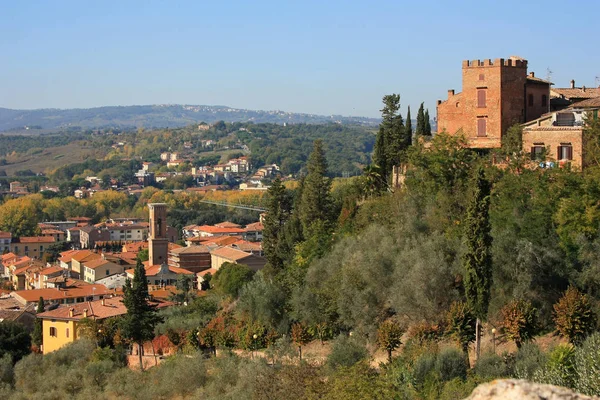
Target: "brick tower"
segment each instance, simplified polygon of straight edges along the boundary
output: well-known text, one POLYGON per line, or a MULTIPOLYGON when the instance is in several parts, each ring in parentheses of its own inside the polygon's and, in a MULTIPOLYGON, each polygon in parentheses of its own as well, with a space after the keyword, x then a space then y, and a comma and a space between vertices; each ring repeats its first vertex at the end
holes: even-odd
POLYGON ((160 265, 167 262, 168 250, 167 225, 166 222, 167 206, 165 203, 148 203, 150 222, 149 245, 149 265, 160 265))
POLYGON ((506 59, 463 61, 462 68, 462 78, 463 92, 455 94, 454 90, 448 90, 448 99, 437 103, 437 114, 438 132, 445 131, 450 134, 463 133, 469 142, 470 147, 477 148, 496 148, 501 146, 501 137, 512 124, 525 122, 526 105, 525 101, 527 78, 527 61, 516 57, 506 59))

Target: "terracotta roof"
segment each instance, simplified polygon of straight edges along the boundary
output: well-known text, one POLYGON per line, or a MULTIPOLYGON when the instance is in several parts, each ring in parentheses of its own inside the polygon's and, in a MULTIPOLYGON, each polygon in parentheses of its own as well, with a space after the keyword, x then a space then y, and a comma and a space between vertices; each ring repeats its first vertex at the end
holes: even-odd
POLYGON ((72 261, 72 257, 76 254, 77 254, 79 250, 67 250, 69 251, 60 252, 61 256, 59 259, 59 261, 67 263, 72 261))
POLYGON ((210 251, 208 247, 207 246, 199 245, 195 245, 187 247, 183 247, 171 250, 170 253, 177 254, 188 254, 205 253, 209 253, 210 251))
POLYGON ((101 259, 97 259, 89 261, 86 261, 82 264, 86 267, 91 269, 95 269, 99 267, 103 266, 107 264, 113 264, 113 263, 107 260, 100 258, 101 259))
POLYGON ((18 257, 12 261, 12 266, 19 267, 21 267, 25 265, 28 265, 32 260, 30 257, 26 256, 22 257, 18 257))
POLYGON ((0 238, 4 239, 9 238, 13 237, 11 236, 13 235, 9 232, 0 231, 0 238))
POLYGON ((252 255, 240 250, 234 249, 230 247, 222 247, 212 251, 211 254, 220 257, 224 258, 229 260, 236 261, 242 260, 252 255))
POLYGON ((11 295, 19 300, 20 298, 26 302, 37 302, 39 297, 43 297, 45 301, 52 301, 70 298, 85 297, 95 295, 106 295, 111 292, 104 285, 96 284, 79 284, 73 285, 73 280, 67 280, 67 288, 61 289, 50 288, 42 289, 24 290, 12 292, 11 295))
POLYGON ((600 88, 585 88, 585 90, 582 88, 551 88, 551 91, 568 99, 579 98, 585 99, 592 98, 600 96, 600 88))
POLYGON ((10 261, 11 262, 19 257, 15 254, 11 252, 9 252, 9 253, 1 255, 1 261, 4 265, 5 261, 6 263, 10 261))
POLYGON ((528 131, 580 131, 584 130, 582 126, 527 126, 529 127, 524 127, 523 130, 528 131))
POLYGON ((203 243, 204 244, 208 246, 226 246, 241 240, 241 236, 223 236, 219 237, 211 238, 203 243))
POLYGON ((578 101, 572 104, 570 108, 589 108, 600 107, 600 96, 592 98, 586 100, 578 101))
POLYGON ((537 83, 541 83, 545 84, 552 85, 553 83, 547 80, 546 80, 536 77, 528 75, 527 78, 528 81, 536 82, 537 83))
POLYGON ((218 270, 214 268, 210 268, 208 269, 207 269, 197 273, 196 275, 202 277, 209 273, 212 275, 214 275, 217 271, 218 270))
POLYGON ((78 250, 76 254, 72 255, 72 260, 79 261, 77 262, 92 261, 90 260, 101 258, 101 254, 95 253, 89 250, 78 250))
POLYGON ((142 242, 137 242, 127 243, 123 245, 123 248, 124 252, 139 252, 140 250, 148 248, 149 244, 145 241, 140 241, 142 242))
MULTIPOLYGON (((160 274, 161 265, 145 265, 146 276, 156 276, 160 274)), ((194 273, 188 270, 181 268, 173 266, 168 266, 170 272, 177 274, 189 275, 193 275, 194 273)), ((134 269, 128 269, 126 272, 127 274, 132 275, 134 274, 134 269)))
POLYGON ((54 237, 46 236, 37 236, 35 237, 20 237, 19 240, 20 243, 50 243, 55 242, 55 238, 54 237))
POLYGON ((50 229, 42 229, 42 233, 43 235, 52 234, 64 234, 64 232, 60 230, 52 228, 50 229))
POLYGON ((88 222, 92 220, 92 218, 86 217, 71 217, 73 218, 68 218, 68 221, 81 222, 88 222))
POLYGON ((74 226, 76 227, 69 228, 66 230, 71 231, 80 231, 82 227, 80 226, 74 226))
POLYGON ((67 271, 59 266, 51 266, 51 267, 43 269, 40 273, 40 275, 49 275, 59 272, 67 271))
POLYGON ((245 229, 247 231, 263 231, 264 227, 263 223, 259 222, 255 222, 255 223, 248 224, 245 229))
POLYGON ((127 310, 120 297, 112 297, 94 301, 88 301, 71 305, 61 306, 53 310, 43 312, 37 315, 38 318, 47 319, 74 320, 79 320, 84 318, 84 311, 85 309, 87 318, 96 319, 102 319, 126 314, 127 310), (71 317, 71 311, 73 312, 71 317))
POLYGON ((246 252, 257 251, 261 251, 262 249, 262 244, 259 242, 251 242, 243 240, 238 240, 238 241, 232 244, 231 246, 238 249, 246 252))
POLYGON ((241 228, 241 226, 232 222, 228 221, 227 221, 219 223, 213 225, 216 227, 223 228, 241 228))

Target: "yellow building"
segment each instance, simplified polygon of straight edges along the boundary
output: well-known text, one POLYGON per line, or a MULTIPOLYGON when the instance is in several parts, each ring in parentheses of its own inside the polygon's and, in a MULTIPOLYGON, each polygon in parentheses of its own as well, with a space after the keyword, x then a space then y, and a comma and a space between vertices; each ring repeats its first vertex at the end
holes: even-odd
POLYGON ((42 349, 45 354, 52 352, 78 339, 78 324, 82 319, 87 318, 95 320, 100 320, 126 314, 127 310, 122 301, 122 297, 112 297, 94 301, 89 301, 68 306, 64 306, 38 314, 37 317, 42 319, 43 333, 43 344, 42 349))

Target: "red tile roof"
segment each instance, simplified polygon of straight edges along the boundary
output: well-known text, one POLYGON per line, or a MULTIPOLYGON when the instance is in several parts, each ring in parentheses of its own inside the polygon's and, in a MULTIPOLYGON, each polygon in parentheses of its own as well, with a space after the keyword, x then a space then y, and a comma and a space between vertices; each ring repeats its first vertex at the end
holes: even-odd
POLYGON ((257 231, 262 232, 264 228, 263 223, 259 222, 255 222, 255 223, 248 224, 245 229, 247 231, 257 231))
POLYGON ((51 266, 51 267, 43 269, 40 273, 40 275, 49 275, 60 272, 67 271, 59 266, 51 266))
POLYGON ((600 88, 585 88, 585 90, 582 88, 551 88, 551 91, 556 93, 569 99, 576 98, 592 98, 600 96, 600 88))
POLYGON ((93 260, 84 262, 83 265, 88 268, 93 269, 95 269, 103 266, 107 264, 113 264, 113 263, 107 260, 101 258, 93 260))
POLYGON ((81 262, 88 261, 95 259, 101 258, 101 255, 97 253, 93 252, 89 250, 78 250, 76 254, 72 255, 72 260, 74 260, 81 263, 81 262))
POLYGON ((13 235, 9 232, 0 231, 0 238, 3 239, 11 238, 12 236, 13 235))
POLYGON ((98 284, 86 284, 76 283, 75 285, 73 280, 68 280, 66 288, 62 289, 49 288, 43 289, 24 290, 12 292, 11 295, 21 302, 26 303, 37 302, 41 296, 46 301, 55 301, 68 298, 72 298, 85 297, 95 295, 107 295, 111 292, 104 285, 98 284))
POLYGON ((55 238, 50 236, 37 236, 35 237, 20 237, 19 241, 21 242, 19 243, 51 243, 55 242, 55 238))
POLYGON ((225 221, 220 223, 214 224, 215 227, 224 228, 241 228, 241 226, 232 222, 228 221, 225 221))
POLYGON ((241 228, 222 228, 214 226, 205 225, 203 226, 199 226, 197 229, 198 231, 203 232, 221 234, 236 233, 240 233, 240 234, 245 232, 245 230, 241 228))
POLYGON ((203 245, 194 245, 187 247, 183 247, 171 250, 170 253, 177 254, 188 254, 205 253, 209 253, 210 251, 208 247, 203 245))
POLYGON ((59 261, 67 263, 72 261, 72 257, 76 254, 77 254, 79 250, 67 250, 69 251, 60 252, 61 256, 59 259, 59 261))
POLYGON ((44 319, 73 320, 79 320, 87 317, 93 319, 97 320, 126 314, 127 310, 120 297, 112 297, 94 301, 88 301, 71 305, 61 306, 55 309, 38 314, 37 317, 44 319), (84 310, 86 315, 84 317, 84 310))
POLYGON ((214 250, 210 253, 213 255, 233 261, 237 261, 242 260, 252 255, 240 250, 234 249, 230 247, 223 247, 214 250))

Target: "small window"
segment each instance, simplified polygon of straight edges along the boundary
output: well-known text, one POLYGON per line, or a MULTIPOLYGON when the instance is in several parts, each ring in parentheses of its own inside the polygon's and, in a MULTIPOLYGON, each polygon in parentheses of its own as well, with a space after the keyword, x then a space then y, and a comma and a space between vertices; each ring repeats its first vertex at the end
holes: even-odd
POLYGON ((66 338, 69 338, 69 328, 66 328, 66 338))
POLYGON ((479 80, 482 81, 485 79, 485 75, 484 74, 480 74, 479 76, 479 80))
POLYGON ((534 160, 541 160, 545 159, 546 148, 542 145, 536 145, 532 147, 531 148, 531 159, 534 160))
POLYGON ((534 104, 534 98, 533 94, 529 94, 528 97, 528 104, 531 108, 534 104))
POLYGON ((456 102, 455 106, 457 107, 455 108, 459 108, 460 104, 459 102, 456 102))
POLYGON ((486 89, 478 89, 477 92, 477 107, 480 108, 485 108, 486 106, 486 89))
POLYGON ((487 129, 486 119, 484 118, 479 118, 477 121, 477 136, 479 137, 483 137, 487 136, 487 134, 486 127, 487 129))
POLYGON ((57 331, 55 327, 50 327, 50 336, 52 337, 56 337, 57 335, 57 331))
POLYGON ((542 95, 541 102, 543 107, 547 107, 547 95, 543 94, 545 95, 542 95))
POLYGON ((107 277, 110 273, 110 270, 107 269, 106 271, 106 275, 107 277))
POLYGON ((557 150, 558 159, 561 160, 572 160, 573 156, 572 145, 560 145, 562 146, 558 146, 558 152, 557 150))

